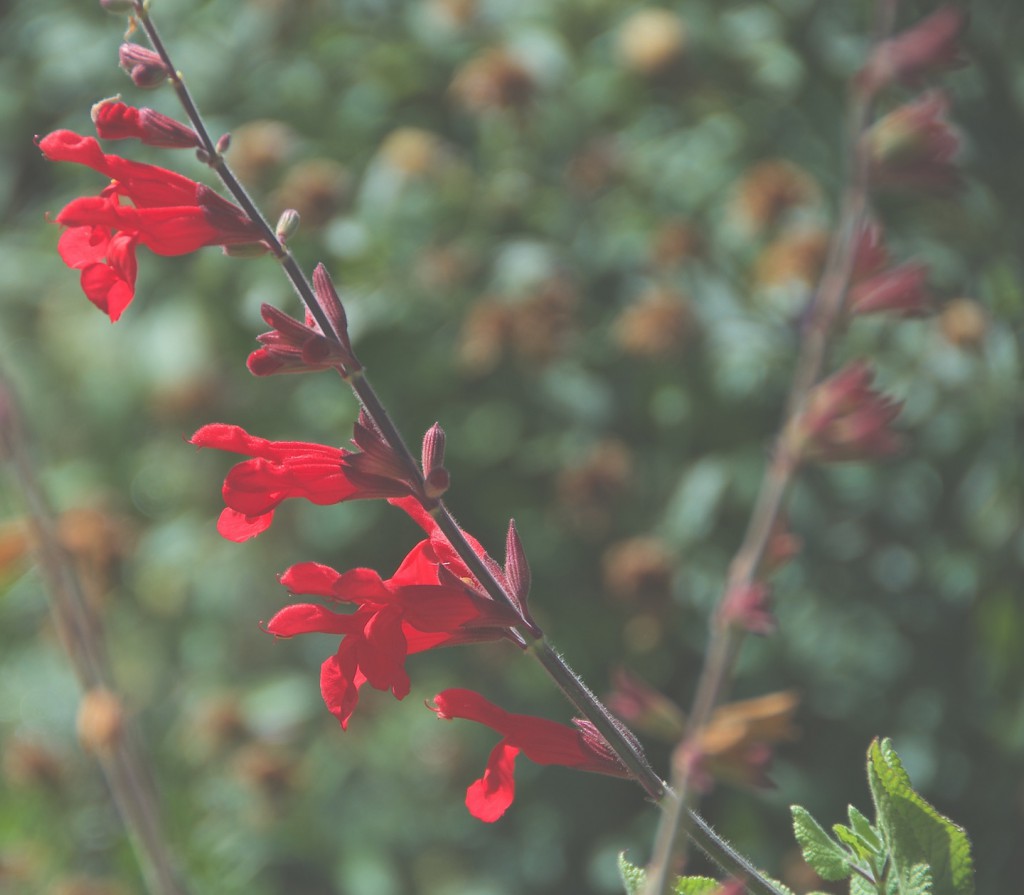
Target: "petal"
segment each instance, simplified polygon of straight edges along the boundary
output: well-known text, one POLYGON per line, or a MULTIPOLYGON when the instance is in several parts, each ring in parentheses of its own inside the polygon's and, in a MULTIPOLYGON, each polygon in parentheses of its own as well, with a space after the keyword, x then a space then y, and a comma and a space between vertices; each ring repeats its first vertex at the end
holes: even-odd
POLYGON ((87 298, 98 308, 108 314, 111 322, 116 322, 134 296, 134 281, 126 281, 117 270, 110 265, 98 263, 86 266, 82 270, 80 281, 82 289, 87 298))
POLYGON ((363 640, 359 648, 359 666, 370 684, 380 690, 391 689, 396 699, 402 699, 408 694, 410 687, 409 677, 405 670, 405 660, 407 652, 407 644, 402 630, 400 614, 394 611, 383 610, 372 613, 362 632, 363 640))
POLYGON ((393 586, 403 586, 409 584, 438 584, 438 560, 429 540, 422 540, 411 550, 395 573, 389 580, 393 586))
POLYGON ((325 660, 321 667, 321 694, 330 712, 336 716, 343 729, 347 728, 348 722, 358 702, 358 690, 366 681, 366 677, 359 669, 356 662, 355 641, 345 637, 336 654, 325 660))
POLYGON ((217 530, 225 539, 239 543, 254 537, 269 528, 273 519, 273 511, 264 514, 248 515, 238 512, 230 508, 225 508, 220 514, 217 525, 217 530))
POLYGON ((118 182, 118 191, 127 196, 139 207, 174 206, 195 205, 198 184, 186 177, 161 167, 130 161, 115 155, 103 153, 98 142, 93 137, 87 137, 62 129, 39 139, 38 146, 50 161, 67 161, 85 165, 118 182))
POLYGON ((62 259, 67 266, 74 269, 80 269, 88 265, 101 262, 106 258, 110 239, 110 228, 86 226, 68 228, 63 231, 58 242, 58 251, 62 259))
POLYGON ((334 612, 322 606, 314 604, 295 604, 283 608, 266 624, 266 630, 276 637, 286 638, 307 633, 323 633, 344 635, 360 629, 361 621, 354 616, 334 612))
POLYGON ((506 741, 501 741, 491 752, 484 775, 467 788, 466 797, 466 805, 471 815, 485 822, 494 822, 502 816, 514 799, 515 790, 514 775, 514 762, 520 750, 506 741))
POLYGON ((410 585, 399 590, 398 595, 403 608, 406 621, 415 628, 425 632, 446 632, 453 633, 467 623, 481 619, 482 614, 477 605, 465 590, 437 585, 410 585))
POLYGON ((340 573, 326 565, 313 562, 306 562, 293 565, 280 576, 280 581, 291 593, 314 595, 328 597, 332 596, 334 584, 340 577, 340 573))

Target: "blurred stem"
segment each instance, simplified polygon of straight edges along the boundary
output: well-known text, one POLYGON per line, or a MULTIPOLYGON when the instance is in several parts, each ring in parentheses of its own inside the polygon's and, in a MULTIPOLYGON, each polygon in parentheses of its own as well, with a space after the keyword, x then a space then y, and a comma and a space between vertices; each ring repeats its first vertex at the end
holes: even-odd
MULTIPOLYGON (((520 642, 533 655, 576 709, 596 727, 639 785, 654 801, 677 802, 625 729, 548 642, 539 627, 523 613, 473 549, 444 503, 439 500, 432 513, 443 534, 491 598, 511 608, 521 620, 517 626, 520 642)), ((220 154, 184 82, 171 59, 143 2, 135 3, 136 15, 151 43, 171 73, 171 82, 193 127, 199 135, 210 165, 253 222, 257 224, 264 240, 280 263, 292 286, 326 337, 341 341, 325 315, 306 276, 220 154)), ((339 370, 387 444, 403 461, 411 480, 423 484, 420 467, 363 370, 349 371, 339 370)), ((765 895, 779 895, 776 889, 686 805, 676 810, 685 813, 690 822, 688 829, 696 844, 727 872, 747 881, 752 891, 765 895)))
MULTIPOLYGON (((783 416, 770 464, 766 470, 743 540, 732 562, 712 620, 710 641, 698 682, 684 740, 676 749, 671 784, 678 799, 665 801, 648 871, 645 895, 668 895, 674 875, 685 860, 688 809, 691 798, 690 786, 691 764, 685 757, 698 754, 700 737, 728 689, 746 632, 737 626, 721 622, 719 611, 729 593, 752 584, 760 570, 768 544, 800 462, 786 447, 786 433, 791 421, 800 415, 811 390, 822 377, 827 351, 840 317, 853 270, 859 239, 868 217, 868 162, 860 148, 861 138, 873 118, 874 97, 858 88, 855 80, 851 83, 845 126, 846 167, 837 225, 829 245, 825 265, 810 307, 783 416)), ((873 41, 880 42, 891 33, 899 0, 878 0, 873 41)))
MULTIPOLYGON (((61 543, 57 522, 31 460, 32 452, 16 408, 13 389, 0 373, 0 461, 6 461, 21 492, 41 572, 44 578, 54 623, 73 670, 83 692, 102 690, 113 692, 101 625, 89 605, 73 560, 61 543)), ((179 878, 160 823, 156 786, 132 726, 126 722, 106 752, 96 755, 128 835, 150 895, 186 895, 187 890, 179 878)))

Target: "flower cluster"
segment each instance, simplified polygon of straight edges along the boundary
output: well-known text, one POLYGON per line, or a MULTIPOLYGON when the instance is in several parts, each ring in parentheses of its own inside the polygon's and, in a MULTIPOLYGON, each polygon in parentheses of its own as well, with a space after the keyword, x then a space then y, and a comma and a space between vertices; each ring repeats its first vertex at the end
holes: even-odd
MULTIPOLYGON (((425 533, 389 579, 366 567, 340 571, 312 561, 291 566, 279 580, 294 595, 321 597, 328 604, 300 602, 283 607, 264 627, 276 637, 285 638, 314 632, 341 636, 338 649, 321 664, 322 699, 343 728, 348 727, 364 683, 402 699, 411 691, 406 658, 429 649, 502 639, 524 647, 518 627, 529 619, 526 603, 530 580, 528 564, 514 524, 510 524, 504 566, 499 565, 472 536, 462 535, 509 599, 508 604, 495 601, 440 529, 431 511, 431 482, 447 481, 443 465, 443 432, 435 424, 424 437, 422 478, 410 475, 364 414, 355 425, 354 450, 300 442, 280 442, 254 437, 236 425, 212 424, 199 429, 190 443, 249 456, 230 470, 222 487, 225 504, 217 528, 229 540, 245 541, 270 527, 276 508, 286 499, 299 498, 323 505, 358 499, 384 498, 408 515, 425 533), (338 611, 347 604, 353 611, 338 611)), ((593 725, 577 719, 575 729, 539 718, 506 712, 470 690, 456 689, 436 695, 433 706, 439 717, 475 720, 499 731, 505 737, 492 754, 484 777, 468 787, 466 803, 473 816, 494 822, 514 800, 513 763, 520 752, 540 764, 555 764, 617 776, 629 775, 593 725)))
MULTIPOLYGON (((185 255, 206 246, 260 243, 262 231, 240 208, 221 197, 210 188, 169 170, 104 153, 96 139, 60 129, 37 140, 46 159, 84 164, 111 180, 98 196, 75 198, 58 213, 55 221, 65 228, 59 243, 59 252, 67 266, 81 271, 81 287, 89 300, 116 322, 134 297, 137 272, 136 248, 141 245, 161 256, 185 255)), ((134 109, 115 101, 106 101, 93 110, 99 135, 112 139, 132 137, 156 146, 196 146, 191 129, 147 109, 134 109)))

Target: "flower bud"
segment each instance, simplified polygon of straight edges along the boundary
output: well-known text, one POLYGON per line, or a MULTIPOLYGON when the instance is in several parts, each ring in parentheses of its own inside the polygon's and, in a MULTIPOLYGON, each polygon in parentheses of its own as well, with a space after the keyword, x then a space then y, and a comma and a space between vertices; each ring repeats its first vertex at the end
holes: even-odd
POLYGON ((730 587, 719 609, 718 619, 721 624, 738 628, 756 634, 765 635, 773 633, 776 627, 776 622, 770 608, 770 587, 764 582, 754 581, 742 585, 730 587))
POLYGON ((443 495, 448 489, 450 482, 449 474, 444 465, 444 454, 446 437, 443 429, 436 422, 425 434, 422 444, 422 469, 425 481, 425 493, 428 498, 435 499, 443 495))
POLYGON ((151 89, 161 86, 172 74, 157 52, 133 43, 123 43, 119 50, 119 64, 129 74, 135 86, 145 89, 151 89))
POLYGON ((866 152, 871 179, 874 185, 913 190, 948 191, 960 185, 960 176, 953 162, 960 147, 960 137, 947 121, 948 101, 942 91, 929 91, 915 100, 896 109, 876 122, 862 137, 862 150, 866 152))
POLYGON ((959 38, 967 22, 967 14, 962 10, 948 6, 939 9, 903 33, 878 45, 858 77, 858 84, 870 94, 897 82, 916 86, 927 74, 959 67, 966 63, 960 53, 959 38))
POLYGON ((849 291, 848 304, 850 313, 857 315, 886 312, 902 317, 919 316, 927 312, 931 304, 931 297, 926 286, 928 270, 925 265, 918 263, 907 263, 884 271, 854 283, 849 291))
POLYGON ((290 238, 297 233, 300 225, 300 214, 294 209, 289 208, 284 211, 279 218, 275 230, 276 235, 281 244, 287 244, 290 238))
POLYGON ((889 428, 891 423, 899 413, 903 405, 870 388, 873 372, 864 361, 856 361, 817 385, 809 394, 802 412, 791 421, 786 433, 786 446, 796 457, 823 462, 831 462, 872 459, 888 456, 900 449, 903 440, 889 428))

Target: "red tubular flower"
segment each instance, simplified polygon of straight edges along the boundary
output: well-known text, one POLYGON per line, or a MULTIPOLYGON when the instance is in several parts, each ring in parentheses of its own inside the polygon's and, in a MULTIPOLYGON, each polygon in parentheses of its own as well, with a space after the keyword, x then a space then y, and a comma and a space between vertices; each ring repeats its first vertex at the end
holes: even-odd
POLYGON ((810 392, 804 409, 792 422, 787 433, 789 448, 802 458, 822 462, 874 459, 890 455, 899 450, 902 445, 901 437, 889 427, 903 405, 870 388, 874 373, 864 361, 855 361, 819 384, 810 392))
POLYGON ((205 186, 166 169, 103 153, 97 141, 62 129, 40 139, 37 143, 48 160, 81 163, 111 178, 112 183, 97 196, 75 199, 58 214, 56 221, 67 228, 62 235, 58 250, 68 267, 81 270, 81 285, 88 298, 115 322, 133 298, 137 267, 134 249, 140 244, 161 255, 184 255, 207 245, 229 245, 258 242, 261 235, 256 225, 241 210, 205 186), (125 198, 135 206, 122 205, 125 198))
POLYGON ((948 192, 961 185, 961 176, 954 163, 960 147, 960 137, 946 117, 949 104, 944 92, 933 90, 896 109, 877 121, 862 137, 864 150, 868 155, 872 185, 896 189, 948 192))
POLYGON ((358 691, 365 682, 380 690, 390 690, 398 700, 409 693, 409 679, 404 667, 407 655, 429 649, 507 637, 517 620, 512 613, 462 582, 442 582, 440 564, 428 540, 416 545, 393 576, 385 581, 372 569, 356 569, 343 573, 316 563, 302 563, 288 569, 280 580, 292 593, 309 594, 358 605, 356 613, 342 614, 315 604, 298 604, 282 608, 267 625, 267 630, 279 638, 314 632, 343 635, 338 651, 323 663, 321 671, 321 692, 327 707, 345 729, 358 701, 358 691))
POLYGON ((890 313, 902 317, 913 317, 925 314, 933 304, 927 285, 928 268, 921 263, 909 262, 889 269, 854 283, 849 291, 848 302, 850 313, 859 315, 873 313, 890 313))
POLYGON ((932 304, 932 298, 926 286, 928 270, 925 265, 915 262, 889 267, 889 254, 884 245, 882 229, 877 223, 869 222, 862 230, 858 238, 846 306, 849 314, 858 315, 877 313, 888 313, 903 317, 921 316, 929 311, 932 304))
POLYGON ((100 138, 113 140, 134 138, 140 140, 143 144, 167 148, 197 148, 201 146, 201 141, 196 131, 165 115, 149 108, 134 108, 112 98, 93 105, 92 118, 100 138))
POLYGON ((906 31, 877 45, 857 81, 869 94, 896 82, 915 86, 928 74, 963 66, 965 62, 961 52, 960 37, 967 23, 967 14, 958 8, 947 6, 939 9, 906 31))
POLYGON ((479 722, 501 733, 503 738, 491 752, 484 775, 467 788, 466 806, 473 816, 485 822, 494 822, 503 815, 514 799, 514 762, 520 752, 536 763, 544 765, 560 765, 580 770, 628 778, 629 773, 589 722, 577 720, 575 728, 533 716, 510 713, 493 704, 476 692, 464 689, 448 689, 436 695, 430 708, 442 719, 462 718, 479 722))
POLYGON ((250 435, 239 426, 215 423, 201 427, 189 440, 196 447, 209 447, 247 455, 253 458, 233 466, 225 479, 222 492, 226 506, 218 522, 218 531, 227 539, 241 543, 270 527, 276 507, 287 498, 303 498, 320 505, 335 504, 346 500, 381 496, 361 490, 347 478, 342 467, 342 460, 349 452, 339 448, 302 442, 271 441, 250 435))

